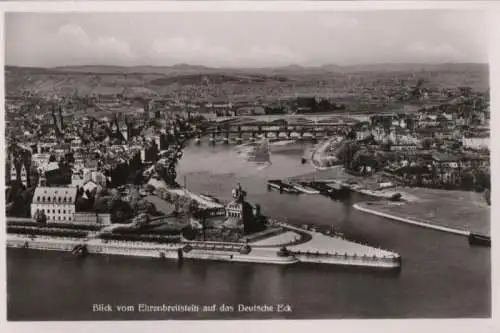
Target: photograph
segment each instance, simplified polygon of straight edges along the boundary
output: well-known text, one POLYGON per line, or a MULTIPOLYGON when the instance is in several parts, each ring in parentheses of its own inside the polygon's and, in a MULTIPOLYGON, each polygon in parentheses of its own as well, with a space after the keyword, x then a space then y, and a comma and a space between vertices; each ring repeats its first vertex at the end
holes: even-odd
POLYGON ((490 64, 488 11, 480 8, 360 9, 346 10, 206 10, 141 12, 137 11, 8 11, 4 13, 4 148, 5 184, 6 318, 9 322, 190 320, 437 319, 492 319, 490 123, 490 64))

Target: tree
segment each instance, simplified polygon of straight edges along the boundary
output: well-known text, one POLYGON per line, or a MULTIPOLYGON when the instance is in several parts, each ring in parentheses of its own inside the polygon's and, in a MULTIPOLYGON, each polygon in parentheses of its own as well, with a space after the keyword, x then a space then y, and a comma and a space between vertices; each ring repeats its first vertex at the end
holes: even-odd
POLYGON ((416 123, 414 119, 410 117, 406 118, 407 129, 408 128, 410 130, 414 130, 416 126, 416 123))
POLYGON ((484 195, 484 197, 488 205, 491 205, 491 191, 488 189, 486 189, 483 195, 484 195))
POLYGON ((373 152, 375 151, 362 149, 357 151, 354 155, 350 165, 350 169, 356 171, 361 171, 362 173, 366 173, 370 170, 375 171, 380 169, 382 165, 382 161, 380 156, 373 152))
POLYGON ((340 147, 337 151, 336 156, 340 162, 341 161, 342 161, 345 168, 349 168, 349 166, 350 166, 355 153, 360 149, 360 146, 356 141, 352 140, 346 140, 342 142, 340 147))
POLYGON ((421 141, 421 145, 423 149, 427 150, 431 149, 432 146, 434 142, 434 140, 430 138, 425 138, 421 141))
POLYGON ((482 169, 477 169, 473 170, 473 172, 474 177, 475 181, 475 185, 476 189, 480 191, 486 189, 490 189, 491 183, 490 185, 491 180, 490 173, 488 170, 482 169))
POLYGON ((468 189, 469 189, 473 188, 474 184, 474 176, 471 170, 464 170, 459 173, 459 176, 461 187, 468 189))

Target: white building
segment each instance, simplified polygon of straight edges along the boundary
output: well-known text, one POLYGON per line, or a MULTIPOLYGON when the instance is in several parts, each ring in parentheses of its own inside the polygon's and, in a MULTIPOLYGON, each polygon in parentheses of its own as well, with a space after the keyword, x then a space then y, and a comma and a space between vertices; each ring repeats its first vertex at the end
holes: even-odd
POLYGON ((46 214, 48 224, 51 222, 55 223, 68 222, 73 222, 76 206, 76 202, 77 192, 76 188, 62 187, 37 187, 34 194, 31 206, 31 216, 34 218, 38 210, 46 214))
POLYGON ((35 167, 36 166, 38 168, 43 168, 47 165, 49 164, 50 156, 50 154, 46 153, 38 153, 32 155, 32 161, 35 167))
POLYGON ((475 136, 463 136, 462 139, 462 143, 465 148, 478 149, 489 149, 490 147, 490 137, 485 135, 479 135, 475 136))
POLYGON ((71 144, 71 149, 74 150, 80 149, 82 146, 82 140, 78 137, 76 137, 72 139, 71 144))
POLYGON ((100 186, 104 188, 106 188, 106 178, 104 174, 102 172, 89 169, 84 169, 83 176, 83 182, 84 184, 91 181, 100 186))
POLYGON ((74 172, 72 175, 71 182, 71 187, 82 187, 84 184, 83 176, 78 172, 74 172))

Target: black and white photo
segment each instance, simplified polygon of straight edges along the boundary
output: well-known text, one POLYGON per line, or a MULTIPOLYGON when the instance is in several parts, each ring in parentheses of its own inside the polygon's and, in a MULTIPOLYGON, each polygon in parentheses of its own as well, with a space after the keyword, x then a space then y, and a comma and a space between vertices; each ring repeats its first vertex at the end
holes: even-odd
POLYGON ((7 321, 61 321, 257 319, 397 319, 492 318, 491 244, 490 81, 488 14, 484 9, 427 9, 298 11, 42 12, 6 12, 4 16, 5 173, 7 321))

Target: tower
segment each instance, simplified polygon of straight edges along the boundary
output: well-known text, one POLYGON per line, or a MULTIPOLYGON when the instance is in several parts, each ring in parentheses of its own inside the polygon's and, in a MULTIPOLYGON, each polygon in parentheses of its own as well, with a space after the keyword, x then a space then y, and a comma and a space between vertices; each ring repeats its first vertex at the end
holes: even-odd
POLYGON ((59 118, 60 128, 61 132, 64 131, 64 125, 62 113, 62 106, 60 105, 58 105, 58 110, 59 118))
POLYGON ((38 170, 39 174, 39 181, 38 185, 39 187, 43 187, 47 185, 47 182, 45 173, 41 168, 38 170))

